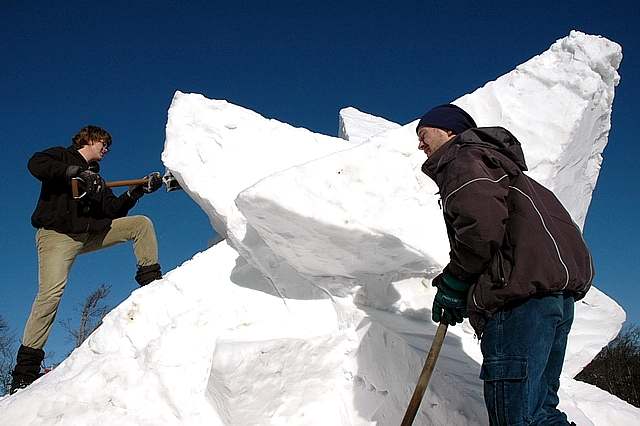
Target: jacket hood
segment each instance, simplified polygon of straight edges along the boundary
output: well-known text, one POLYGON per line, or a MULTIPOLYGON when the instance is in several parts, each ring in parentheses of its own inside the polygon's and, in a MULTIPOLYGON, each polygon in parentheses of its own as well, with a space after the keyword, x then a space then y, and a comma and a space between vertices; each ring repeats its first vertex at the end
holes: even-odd
POLYGON ((433 178, 438 168, 453 160, 459 148, 470 145, 482 146, 496 151, 502 154, 515 164, 520 170, 526 171, 527 167, 521 145, 514 135, 507 130, 501 127, 484 127, 480 128, 472 128, 458 135, 444 145, 430 157, 425 162, 422 167, 424 173, 433 178))

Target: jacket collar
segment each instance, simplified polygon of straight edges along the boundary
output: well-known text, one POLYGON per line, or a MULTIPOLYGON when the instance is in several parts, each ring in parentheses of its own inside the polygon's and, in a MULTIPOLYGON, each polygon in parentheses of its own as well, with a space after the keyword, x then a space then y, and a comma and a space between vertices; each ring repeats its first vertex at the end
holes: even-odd
POLYGON ((501 127, 484 127, 482 128, 472 128, 456 136, 442 146, 426 160, 422 166, 422 171, 428 176, 435 181, 435 177, 440 169, 454 159, 460 147, 467 145, 474 145, 483 147, 498 152, 508 159, 507 163, 512 163, 512 166, 503 165, 515 173, 518 169, 525 172, 527 168, 520 142, 509 131, 501 127))
POLYGON ((86 168, 96 173, 99 173, 100 169, 99 163, 96 161, 87 162, 87 161, 84 157, 79 151, 77 147, 73 145, 70 146, 66 149, 83 162, 83 164, 86 164, 86 168))
POLYGON ((454 151, 453 146, 454 141, 460 136, 457 135, 443 145, 437 150, 429 156, 427 160, 423 164, 421 170, 430 178, 435 181, 435 177, 437 173, 437 170, 445 164, 452 160, 454 156, 452 151, 454 151))
POLYGON ((74 145, 71 145, 66 149, 70 152, 75 156, 82 159, 85 163, 87 163, 86 159, 79 153, 79 149, 74 145))

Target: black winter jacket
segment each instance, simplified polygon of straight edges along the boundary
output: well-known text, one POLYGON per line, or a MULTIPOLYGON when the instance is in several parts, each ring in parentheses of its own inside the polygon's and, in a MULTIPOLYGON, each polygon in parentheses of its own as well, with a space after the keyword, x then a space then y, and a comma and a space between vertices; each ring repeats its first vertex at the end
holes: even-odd
MULTIPOLYGON (((66 174, 67 167, 71 165, 80 166, 82 171, 88 169, 90 165, 73 145, 67 148, 55 147, 34 154, 28 162, 28 168, 32 175, 42 182, 41 190, 37 205, 31 219, 32 225, 36 228, 44 228, 67 234, 74 234, 88 232, 98 232, 109 228, 113 219, 126 216, 128 212, 136 203, 126 192, 117 198, 110 189, 106 187, 100 198, 84 197, 76 200, 72 197, 70 182, 66 174)), ((97 163, 90 164, 95 167, 97 163)))
POLYGON ((439 187, 443 212, 451 248, 447 271, 459 279, 472 284, 467 304, 470 320, 477 333, 481 335, 485 320, 498 310, 508 305, 538 295, 565 292, 579 299, 585 296, 593 280, 594 272, 591 256, 579 228, 553 193, 523 173, 527 168, 519 141, 505 129, 497 127, 470 129, 458 135, 431 155, 422 168, 423 172, 433 179, 439 187))

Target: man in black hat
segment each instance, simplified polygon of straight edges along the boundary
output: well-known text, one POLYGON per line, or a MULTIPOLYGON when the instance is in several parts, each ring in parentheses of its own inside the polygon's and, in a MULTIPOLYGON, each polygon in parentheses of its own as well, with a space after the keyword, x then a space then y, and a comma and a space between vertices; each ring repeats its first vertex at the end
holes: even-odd
POLYGON ((437 289, 432 308, 432 320, 455 326, 467 317, 479 337, 484 358, 480 376, 484 381, 484 395, 491 425, 521 424, 568 425, 567 416, 557 409, 559 382, 568 336, 573 320, 575 301, 584 297, 594 279, 593 263, 580 231, 560 202, 550 191, 524 174, 527 169, 520 143, 508 130, 498 127, 478 128, 470 115, 456 105, 449 104, 435 107, 422 116, 416 129, 420 148, 428 157, 421 169, 438 185, 451 250, 449 263, 432 282, 437 289))
POLYGON ((152 221, 144 216, 127 216, 128 212, 144 194, 154 192, 162 185, 159 173, 149 175, 148 183, 131 188, 120 196, 115 196, 100 176, 98 164, 111 149, 111 135, 104 129, 91 125, 83 128, 72 138, 73 143, 69 148, 55 147, 34 154, 28 162, 29 171, 41 182, 42 186, 37 205, 31 219, 33 225, 36 229, 36 240, 39 268, 39 287, 30 315, 26 323, 21 345, 18 351, 16 365, 12 373, 11 393, 27 386, 39 377, 44 354, 43 348, 50 333, 72 264, 78 255, 106 248, 122 242, 133 241, 138 268, 135 278, 141 287, 161 277, 156 237, 152 221), (86 194, 78 200, 72 196, 71 181, 76 177, 86 184, 86 194))

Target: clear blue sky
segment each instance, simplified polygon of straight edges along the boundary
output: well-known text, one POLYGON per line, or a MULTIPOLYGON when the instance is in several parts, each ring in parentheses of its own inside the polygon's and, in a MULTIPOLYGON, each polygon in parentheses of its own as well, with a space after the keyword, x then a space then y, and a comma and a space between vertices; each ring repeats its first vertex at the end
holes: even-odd
MULTIPOLYGON (((31 153, 52 146, 69 144, 71 136, 88 122, 108 128, 114 138, 112 150, 101 165, 106 180, 133 178, 163 168, 161 161, 167 110, 174 91, 197 92, 211 98, 224 99, 286 122, 333 136, 337 133, 339 108, 352 106, 400 123, 409 122, 429 107, 456 98, 509 71, 575 29, 607 37, 623 45, 622 80, 616 91, 609 144, 584 231, 597 263, 597 286, 617 300, 626 310, 631 321, 640 322, 639 292, 640 264, 639 196, 637 186, 640 181, 638 123, 640 31, 636 28, 640 16, 636 2, 616 2, 614 7, 602 1, 492 2, 492 7, 469 1, 446 2, 330 1, 317 2, 163 1, 55 2, 2 0, 0 16, 0 137, 3 153, 0 157, 2 209, 0 215, 0 313, 20 336, 37 287, 37 260, 30 218, 40 186, 25 166, 31 153)), ((183 193, 157 193, 142 200, 132 212, 149 215, 155 222, 164 270, 169 271, 205 247, 212 234, 206 215, 183 193)), ((112 284, 112 306, 125 298, 134 287, 135 261, 129 246, 123 246, 80 257, 73 269, 57 319, 73 318, 75 306, 100 283, 112 284)), ((68 348, 62 328, 57 323, 46 349, 60 359, 68 348)))

